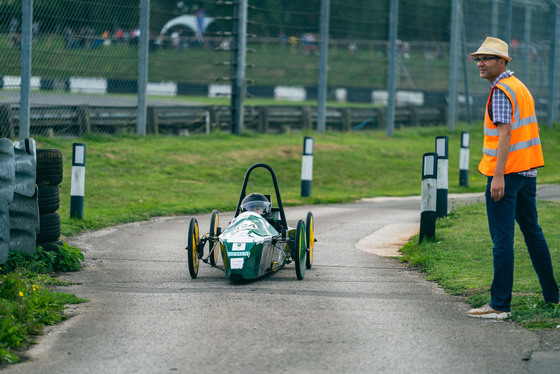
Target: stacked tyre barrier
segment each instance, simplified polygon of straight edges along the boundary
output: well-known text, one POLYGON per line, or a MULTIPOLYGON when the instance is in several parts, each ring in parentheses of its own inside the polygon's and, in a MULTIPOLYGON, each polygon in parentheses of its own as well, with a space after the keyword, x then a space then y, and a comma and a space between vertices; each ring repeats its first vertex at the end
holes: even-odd
POLYGON ((10 246, 10 205, 13 201, 15 182, 15 160, 13 143, 7 138, 0 138, 0 264, 5 263, 8 257, 10 246))
POLYGON ((32 139, 25 139, 12 143, 7 139, 1 139, 0 146, 0 161, 1 165, 0 182, 0 191, 4 201, 0 205, 0 222, 2 226, 0 230, 0 263, 4 263, 7 259, 10 252, 15 251, 30 254, 36 250, 36 236, 39 229, 38 193, 36 182, 36 142, 32 139))
POLYGON ((36 181, 38 188, 38 203, 40 228, 36 238, 36 245, 41 247, 45 250, 49 250, 54 249, 56 245, 62 245, 62 241, 59 240, 61 232, 60 217, 58 211, 60 204, 60 199, 59 186, 63 178, 63 170, 62 153, 59 149, 39 148, 37 151, 37 172, 36 181))

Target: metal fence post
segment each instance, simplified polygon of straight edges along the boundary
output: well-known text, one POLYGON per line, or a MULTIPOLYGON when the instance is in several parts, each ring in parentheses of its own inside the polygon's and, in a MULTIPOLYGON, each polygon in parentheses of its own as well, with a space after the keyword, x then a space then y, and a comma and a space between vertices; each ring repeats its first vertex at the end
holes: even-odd
POLYGON ((547 126, 552 127, 558 116, 559 79, 560 75, 558 71, 558 65, 560 62, 560 49, 559 45, 560 39, 560 15, 559 6, 556 1, 548 0, 551 8, 551 33, 549 59, 549 83, 547 113, 547 126))
POLYGON ((530 0, 525 0, 525 11, 524 34, 524 45, 525 45, 523 49, 524 53, 523 60, 523 82, 529 82, 529 69, 530 65, 531 43, 531 4, 530 0))
POLYGON ((244 108, 245 86, 246 50, 247 22, 247 0, 238 0, 234 2, 234 16, 233 37, 234 41, 233 50, 232 76, 231 91, 231 105, 232 133, 240 136, 243 132, 244 108))
POLYGON ((391 0, 390 6, 389 25, 389 49, 388 72, 388 85, 387 89, 388 95, 387 109, 386 126, 386 135, 392 137, 394 133, 394 121, 395 113, 396 81, 396 43, 398 28, 398 8, 399 0, 391 0))
POLYGON ((140 32, 138 56, 138 96, 137 113, 136 134, 142 136, 146 136, 146 128, 147 106, 146 102, 148 75, 148 66, 149 22, 150 0, 140 0, 140 32))
POLYGON ((320 31, 319 71, 318 92, 317 133, 325 133, 326 125, 326 118, 327 84, 328 45, 329 39, 328 35, 329 31, 329 16, 330 0, 321 0, 320 31))
POLYGON ((457 106, 458 84, 458 66, 460 42, 459 43, 460 30, 459 26, 460 12, 462 11, 461 0, 453 0, 451 10, 451 29, 449 73, 449 89, 448 112, 448 128, 450 131, 454 131, 457 117, 457 106))
POLYGON ((32 54, 32 31, 33 9, 33 0, 23 0, 22 7, 22 17, 21 62, 20 101, 19 139, 30 138, 30 94, 31 76, 32 54))

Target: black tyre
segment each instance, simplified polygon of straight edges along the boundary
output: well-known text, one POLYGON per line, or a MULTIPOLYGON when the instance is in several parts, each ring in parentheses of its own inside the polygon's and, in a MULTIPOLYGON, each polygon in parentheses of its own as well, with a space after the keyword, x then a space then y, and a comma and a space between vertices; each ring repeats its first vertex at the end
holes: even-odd
POLYGON ((45 186, 38 186, 38 200, 39 210, 40 214, 54 213, 59 209, 60 205, 60 201, 59 186, 53 186, 47 185, 45 186))
POLYGON ((308 252, 306 262, 306 268, 309 269, 312 267, 313 257, 313 249, 315 240, 314 235, 314 223, 313 214, 308 211, 306 219, 306 240, 308 252))
POLYGON ((220 249, 219 246, 219 241, 217 240, 219 224, 219 214, 217 210, 213 210, 211 218, 209 234, 211 238, 217 238, 215 239, 209 239, 210 263, 212 266, 216 266, 219 256, 220 249))
POLYGON ((62 154, 59 149, 38 148, 36 151, 37 163, 37 167, 36 184, 39 186, 47 185, 56 186, 62 182, 63 178, 63 169, 62 154))
POLYGON ((291 250, 291 254, 295 264, 297 279, 302 280, 305 274, 306 266, 307 249, 305 239, 305 225, 303 221, 299 220, 296 230, 294 245, 291 250))
POLYGON ((190 275, 193 280, 197 277, 199 265, 199 250, 200 242, 198 221, 194 218, 192 218, 189 225, 188 234, 188 242, 187 246, 188 256, 188 266, 190 275))
POLYGON ((58 241, 60 234, 61 229, 60 222, 60 217, 58 213, 50 213, 46 214, 40 214, 40 230, 36 237, 36 243, 45 243, 58 241))

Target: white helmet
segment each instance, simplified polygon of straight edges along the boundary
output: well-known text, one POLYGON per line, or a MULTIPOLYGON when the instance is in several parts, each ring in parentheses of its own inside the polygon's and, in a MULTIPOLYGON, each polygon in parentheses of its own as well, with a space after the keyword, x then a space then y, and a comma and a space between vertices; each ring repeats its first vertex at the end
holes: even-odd
POLYGON ((241 211, 243 212, 250 211, 266 216, 270 214, 271 210, 271 204, 267 198, 263 194, 257 193, 251 193, 244 198, 241 204, 241 211))

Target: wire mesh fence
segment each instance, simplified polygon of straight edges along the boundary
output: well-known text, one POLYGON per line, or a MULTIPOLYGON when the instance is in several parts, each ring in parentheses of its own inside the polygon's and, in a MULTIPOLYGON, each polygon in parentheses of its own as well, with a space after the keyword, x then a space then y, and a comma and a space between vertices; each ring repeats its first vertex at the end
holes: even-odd
MULTIPOLYGON (((550 55, 552 48, 555 18, 549 1, 542 0, 526 1, 498 2, 489 5, 487 1, 475 0, 464 2, 463 20, 465 53, 475 52, 488 35, 495 35, 505 40, 509 40, 509 52, 512 59, 508 66, 527 86, 536 98, 547 99, 550 78, 550 55), (511 13, 511 22, 506 19, 507 13, 511 13)), ((473 93, 482 94, 487 93, 487 84, 479 78, 477 68, 472 66, 467 71, 473 93)))
MULTIPOLYGON (((32 24, 31 133, 46 135, 78 135, 90 131, 105 133, 135 132, 138 87, 140 0, 81 0, 34 0, 32 24)), ((399 0, 395 67, 398 111, 395 121, 404 124, 444 123, 449 91, 451 32, 454 25, 461 29, 460 70, 457 81, 459 95, 471 98, 473 118, 478 118, 487 94, 487 83, 479 78, 477 68, 469 63, 468 54, 477 49, 486 36, 493 35, 509 41, 513 59, 509 66, 529 87, 545 115, 552 89, 557 91, 553 66, 559 60, 551 56, 558 28, 557 3, 552 0, 483 0, 458 1, 462 13, 456 26, 451 23, 452 2, 440 0, 399 0)), ((230 131, 232 119, 229 98, 232 94, 232 80, 238 67, 234 59, 236 40, 234 7, 240 1, 186 1, 150 0, 147 132, 172 133, 230 131)), ((244 126, 246 130, 282 132, 288 127, 313 129, 317 124, 318 88, 320 84, 321 0, 248 0, 244 126)), ((388 98, 390 2, 330 0, 327 57, 327 129, 385 128, 384 108, 388 98)), ((0 9, 0 135, 14 137, 18 135, 21 75, 22 1, 1 1, 0 9)), ((459 113, 460 119, 466 119, 464 105, 459 113)))

